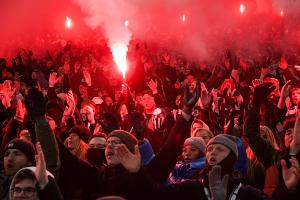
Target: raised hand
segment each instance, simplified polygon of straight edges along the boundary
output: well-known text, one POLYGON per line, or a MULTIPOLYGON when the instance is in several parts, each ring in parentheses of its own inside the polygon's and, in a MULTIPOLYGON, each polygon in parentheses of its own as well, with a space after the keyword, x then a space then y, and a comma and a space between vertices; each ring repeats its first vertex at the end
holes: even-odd
POLYGON ((54 87, 56 83, 61 79, 59 78, 57 78, 57 73, 56 72, 52 72, 49 77, 49 87, 54 87))
POLYGON ((131 113, 131 117, 133 122, 133 131, 135 134, 135 135, 139 141, 143 141, 144 139, 145 130, 146 124, 146 119, 143 123, 141 120, 140 113, 136 111, 131 113))
POLYGON ((46 101, 42 93, 36 88, 30 88, 26 97, 25 95, 25 104, 27 112, 30 117, 30 118, 35 119, 41 116, 44 116, 46 112, 46 101))
POLYGON ((148 86, 151 90, 153 93, 154 94, 156 94, 158 92, 157 89, 158 84, 156 80, 155 82, 153 79, 151 79, 148 84, 148 86))
POLYGON ((259 106, 261 105, 263 101, 265 101, 267 97, 270 93, 276 89, 276 86, 272 85, 274 84, 269 82, 268 83, 264 83, 257 86, 254 89, 253 99, 252 104, 255 106, 259 106))
POLYGON ((16 113, 15 114, 15 119, 21 122, 23 122, 26 111, 26 109, 21 100, 19 98, 17 101, 16 113))
POLYGON ((285 184, 289 191, 294 191, 296 188, 298 184, 300 177, 300 169, 298 160, 294 157, 292 157, 289 161, 291 162, 291 166, 292 167, 288 168, 286 162, 283 160, 281 160, 282 172, 283 179, 285 183, 285 184))
POLYGON ((254 88, 259 85, 263 83, 263 80, 259 79, 254 79, 253 81, 252 79, 252 84, 254 88))
POLYGON ((138 172, 141 166, 141 154, 140 154, 138 145, 135 146, 135 150, 134 154, 129 151, 125 144, 120 144, 115 147, 115 153, 120 162, 130 173, 134 173, 138 172))
POLYGON ((76 107, 74 98, 73 94, 71 90, 70 89, 66 95, 66 100, 67 106, 63 114, 63 116, 67 116, 69 117, 73 115, 75 110, 75 106, 76 107))
POLYGON ((229 175, 227 173, 222 179, 221 176, 221 166, 217 165, 215 167, 214 165, 209 173, 209 186, 211 194, 212 200, 225 200, 227 195, 227 187, 229 179, 229 175))
POLYGON ((207 108, 211 102, 211 95, 207 90, 204 84, 205 83, 201 83, 201 94, 200 98, 202 105, 203 108, 207 108))
POLYGON ((37 155, 35 156, 36 162, 36 169, 35 174, 38 182, 41 189, 44 189, 48 183, 49 181, 46 168, 46 164, 44 156, 40 142, 37 142, 36 145, 37 155))
POLYGON ((281 90, 281 97, 285 99, 285 98, 289 96, 289 94, 291 87, 291 80, 288 80, 283 86, 281 90))
POLYGON ((90 74, 87 70, 87 69, 84 68, 83 73, 83 75, 84 79, 88 86, 91 86, 92 85, 91 80, 91 75, 90 74))
POLYGON ((183 107, 183 112, 189 115, 193 114, 192 113, 192 110, 199 98, 200 92, 200 86, 198 83, 194 91, 192 92, 189 91, 189 88, 186 84, 185 89, 185 91, 183 99, 184 106, 183 107))

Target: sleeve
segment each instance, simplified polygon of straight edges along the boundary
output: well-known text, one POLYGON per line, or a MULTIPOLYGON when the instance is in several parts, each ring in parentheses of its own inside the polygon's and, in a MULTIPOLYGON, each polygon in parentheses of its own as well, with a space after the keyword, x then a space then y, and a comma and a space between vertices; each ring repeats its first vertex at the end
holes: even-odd
POLYGON ((260 135, 260 126, 259 112, 259 108, 252 106, 246 114, 245 118, 244 131, 243 136, 256 156, 264 166, 266 168, 274 164, 276 155, 276 151, 273 146, 263 139, 260 135))
POLYGON ((47 168, 50 172, 56 175, 60 164, 59 154, 57 142, 54 134, 48 122, 44 116, 40 117, 41 118, 36 119, 35 128, 36 137, 38 141, 39 141, 42 147, 45 157, 47 168))
POLYGON ((49 182, 43 190, 39 190, 38 193, 39 199, 42 200, 63 200, 63 197, 58 186, 53 178, 49 177, 49 182))
POLYGON ((61 141, 57 140, 59 149, 59 154, 61 162, 59 177, 59 185, 61 190, 64 194, 68 192, 74 192, 74 187, 75 188, 87 188, 89 192, 99 192, 99 185, 104 185, 99 182, 99 177, 102 177, 103 169, 100 170, 81 160, 74 155, 65 147, 61 141), (66 190, 71 187, 72 190, 66 190))
POLYGON ((170 173, 173 169, 177 161, 177 157, 179 156, 181 152, 182 146, 186 138, 188 138, 190 133, 189 130, 191 123, 192 120, 188 121, 187 121, 182 117, 180 117, 175 123, 171 130, 171 131, 166 141, 159 152, 158 153, 151 161, 147 166, 146 170, 154 179, 155 180, 161 183, 165 183, 170 173))

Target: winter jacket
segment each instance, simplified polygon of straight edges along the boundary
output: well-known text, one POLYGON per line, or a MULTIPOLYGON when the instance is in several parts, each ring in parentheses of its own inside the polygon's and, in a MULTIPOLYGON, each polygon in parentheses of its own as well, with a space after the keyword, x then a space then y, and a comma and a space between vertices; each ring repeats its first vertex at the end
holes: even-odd
MULTIPOLYGON (((58 187, 56 183, 53 175, 48 171, 47 172, 49 182, 45 187, 45 188, 37 190, 38 194, 39 200, 63 200, 63 198, 58 187)), ((18 171, 15 176, 19 173, 24 170, 28 170, 32 171, 33 175, 34 173, 35 175, 36 167, 25 167, 27 168, 23 168, 18 171)), ((13 199, 13 194, 11 190, 14 186, 14 177, 10 185, 10 193, 9 195, 11 200, 13 199)))
MULTIPOLYGON (((105 166, 98 168, 92 166, 76 157, 58 140, 61 162, 60 175, 58 183, 65 199, 72 199, 75 191, 80 191, 84 195, 83 199, 94 199, 101 196, 110 195, 118 195, 124 197, 129 200, 132 199, 144 199, 144 194, 139 191, 144 191, 148 187, 144 183, 144 174, 142 169, 137 173, 130 173, 124 169, 121 165, 113 167, 111 166, 105 166)), ((189 129, 191 122, 188 122, 181 117, 177 120, 160 152, 149 162, 145 169, 152 179, 160 183, 165 183, 169 174, 172 170, 177 160, 177 158, 180 154, 182 146, 186 138, 189 137, 189 129)))

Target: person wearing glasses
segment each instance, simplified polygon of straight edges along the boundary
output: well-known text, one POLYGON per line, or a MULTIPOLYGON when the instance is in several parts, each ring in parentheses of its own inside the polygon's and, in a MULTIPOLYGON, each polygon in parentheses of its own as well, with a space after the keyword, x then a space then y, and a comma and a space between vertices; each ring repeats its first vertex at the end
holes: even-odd
POLYGON ((56 184, 54 177, 50 172, 46 170, 46 165, 43 152, 39 141, 36 145, 37 152, 36 161, 36 166, 28 167, 23 168, 18 171, 13 178, 10 186, 9 199, 12 200, 62 200, 63 198, 57 185, 56 184))

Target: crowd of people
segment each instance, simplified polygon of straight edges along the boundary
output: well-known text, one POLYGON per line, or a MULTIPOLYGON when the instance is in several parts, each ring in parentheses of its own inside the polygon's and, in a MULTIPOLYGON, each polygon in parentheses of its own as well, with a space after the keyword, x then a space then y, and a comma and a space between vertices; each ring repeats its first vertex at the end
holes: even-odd
POLYGON ((300 153, 300 81, 299 58, 288 51, 268 52, 258 60, 229 49, 224 50, 218 61, 191 61, 182 54, 135 40, 130 42, 127 55, 130 68, 123 81, 114 63, 111 52, 104 39, 88 41, 47 42, 47 49, 37 53, 26 49, 20 49, 14 58, 0 58, 0 126, 1 149, 0 199, 6 199, 129 199, 212 199, 216 200, 235 199, 300 199, 300 153))

